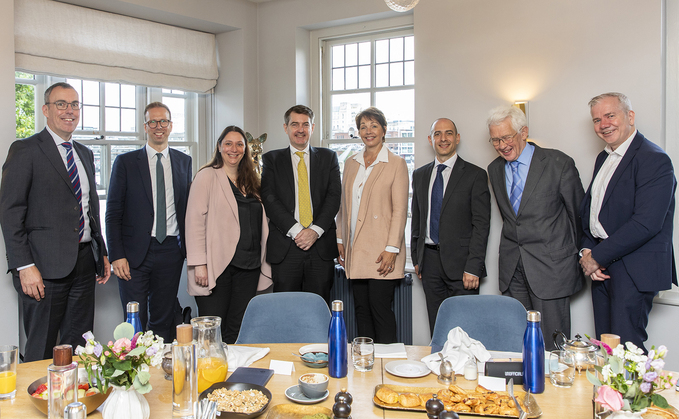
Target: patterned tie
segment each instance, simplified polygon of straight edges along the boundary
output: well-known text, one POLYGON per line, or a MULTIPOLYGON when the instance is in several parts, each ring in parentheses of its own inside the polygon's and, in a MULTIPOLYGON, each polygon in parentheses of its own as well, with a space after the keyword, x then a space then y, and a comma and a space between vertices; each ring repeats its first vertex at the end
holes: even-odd
POLYGON ((82 193, 78 171, 73 155, 72 144, 69 142, 64 142, 60 144, 66 149, 67 157, 67 169, 73 188, 76 197, 78 201, 80 210, 79 223, 79 241, 82 240, 84 231, 84 216, 82 206, 82 193))
POLYGON ((443 192, 443 181, 442 172, 447 166, 443 164, 439 164, 437 168, 437 174, 434 183, 432 187, 430 215, 430 238, 435 244, 439 244, 439 224, 442 204, 443 192))
POLYGON ((308 175, 306 165, 304 159, 304 152, 297 152, 295 153, 300 159, 297 167, 298 175, 299 210, 300 222, 306 229, 311 224, 313 220, 308 180, 308 175))
POLYGON ((166 199, 165 188, 164 169, 161 160, 163 156, 162 153, 157 153, 156 174, 156 188, 157 196, 156 205, 157 209, 156 214, 156 238, 159 243, 161 243, 165 240, 167 232, 166 217, 166 199))
POLYGON ((515 214, 519 215, 518 214, 519 209, 523 190, 523 183, 518 170, 519 161, 514 161, 509 163, 512 170, 512 180, 510 198, 510 202, 514 210, 515 214))

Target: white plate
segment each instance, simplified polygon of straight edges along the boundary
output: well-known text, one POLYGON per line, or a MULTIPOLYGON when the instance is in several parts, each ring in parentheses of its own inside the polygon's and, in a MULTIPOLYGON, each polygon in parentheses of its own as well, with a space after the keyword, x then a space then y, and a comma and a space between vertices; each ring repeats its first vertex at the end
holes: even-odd
POLYGON ((413 378, 422 377, 428 375, 430 372, 429 368, 423 362, 410 360, 400 360, 387 363, 385 367, 386 371, 393 375, 406 378, 413 378))
POLYGON ((327 354, 328 352, 328 344, 312 344, 301 347, 299 350, 299 355, 304 355, 305 353, 314 352, 322 352, 327 354))
POLYGON ((299 385, 295 385, 286 389, 285 395, 288 399, 297 403, 304 404, 314 404, 322 401, 328 398, 329 394, 329 390, 327 390, 322 397, 318 398, 308 398, 302 391, 299 385))

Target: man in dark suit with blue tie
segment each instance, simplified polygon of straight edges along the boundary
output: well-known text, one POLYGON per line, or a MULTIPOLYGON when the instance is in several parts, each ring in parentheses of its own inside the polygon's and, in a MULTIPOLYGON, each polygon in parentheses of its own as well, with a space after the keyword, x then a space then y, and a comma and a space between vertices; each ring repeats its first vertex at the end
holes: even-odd
POLYGON ((635 114, 627 97, 620 93, 606 93, 593 98, 589 104, 595 132, 607 145, 596 159, 593 178, 581 206, 582 227, 584 231, 580 263, 585 274, 592 279, 592 298, 597 338, 604 333, 618 334, 623 342, 630 341, 642 349, 647 338, 646 328, 654 297, 662 290, 670 289, 677 281, 672 242, 676 181, 671 160, 665 152, 635 129, 635 114))
POLYGON ((267 243, 267 260, 272 266, 273 292, 298 291, 312 292, 321 296, 329 303, 334 274, 334 260, 338 255, 335 219, 341 200, 341 184, 337 154, 326 148, 310 147, 309 140, 314 128, 314 115, 311 109, 303 105, 295 105, 286 112, 284 118, 284 128, 291 146, 263 154, 262 191, 262 201, 269 219, 269 235, 267 243))
POLYGON ((440 305, 449 296, 478 294, 480 279, 485 276, 485 257, 490 224, 490 194, 485 170, 463 160, 456 152, 461 137, 451 119, 441 118, 432 123, 428 140, 435 153, 435 160, 414 171, 413 175, 411 251, 414 268, 422 283, 426 298, 430 329, 432 333, 440 305))
POLYGON ((184 230, 187 201, 192 175, 192 157, 168 147, 168 141, 172 128, 171 111, 164 103, 154 102, 146 106, 144 128, 148 138, 146 147, 117 156, 113 166, 107 202, 106 219, 108 245, 114 273, 118 276, 121 301, 125 311, 128 301, 138 301, 142 328, 152 330, 168 342, 174 338, 175 317, 179 309, 177 295, 182 269, 186 255, 184 230))
POLYGON ((96 188, 93 152, 70 138, 78 126, 80 115, 80 105, 77 91, 67 83, 57 83, 45 90, 45 103, 42 108, 48 126, 40 133, 12 144, 2 171, 2 184, 0 188, 0 222, 5 241, 9 269, 12 273, 14 285, 21 301, 24 326, 27 338, 24 354, 25 362, 51 358, 59 334, 61 344, 81 345, 85 343, 81 335, 94 327, 95 276, 100 284, 106 283, 110 275, 110 267, 101 235, 99 212, 99 200, 96 188), (104 261, 98 270, 96 260, 104 261))

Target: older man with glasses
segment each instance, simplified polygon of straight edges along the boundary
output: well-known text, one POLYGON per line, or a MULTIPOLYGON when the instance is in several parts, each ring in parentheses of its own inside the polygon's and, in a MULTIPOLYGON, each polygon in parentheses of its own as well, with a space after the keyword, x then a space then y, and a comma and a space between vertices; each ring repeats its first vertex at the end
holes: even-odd
POLYGON ((528 310, 539 310, 542 315, 542 328, 547 349, 554 348, 552 333, 558 329, 570 337, 570 297, 582 288, 584 280, 578 264, 578 248, 581 231, 579 209, 584 193, 577 169, 572 158, 557 150, 542 148, 531 142, 527 142, 528 130, 525 114, 517 108, 510 105, 492 110, 487 122, 491 143, 499 155, 488 167, 489 178, 503 221, 503 226, 499 252, 499 284, 501 293, 518 299, 528 310))
POLYGON ((119 291, 124 311, 128 302, 137 300, 143 330, 150 329, 170 343, 174 337, 175 322, 179 309, 177 295, 182 269, 186 255, 184 225, 189 189, 192 177, 192 158, 183 153, 169 148, 168 143, 172 125, 170 109, 164 103, 154 102, 146 106, 144 128, 147 135, 147 143, 145 147, 118 156, 113 164, 107 203, 106 215, 107 237, 114 274, 119 278, 119 291))

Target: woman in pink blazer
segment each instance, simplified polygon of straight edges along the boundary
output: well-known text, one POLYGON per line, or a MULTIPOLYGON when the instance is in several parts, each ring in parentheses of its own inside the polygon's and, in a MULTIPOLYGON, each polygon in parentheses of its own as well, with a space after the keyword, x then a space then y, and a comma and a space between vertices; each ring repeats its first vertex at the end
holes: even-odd
POLYGON ((403 279, 406 257, 404 232, 407 215, 408 191, 409 180, 407 166, 404 159, 394 154, 384 145, 387 123, 383 113, 376 108, 369 107, 356 116, 356 124, 365 147, 362 151, 347 159, 345 163, 342 186, 342 202, 337 216, 339 260, 352 282, 358 330, 358 335, 372 337, 376 342, 385 343, 396 342, 396 321, 391 307, 397 279, 403 279))
POLYGON ((261 201, 259 176, 255 170, 243 129, 230 125, 223 131, 218 140, 212 160, 200 169, 192 184, 187 205, 186 232, 188 279, 188 293, 195 297, 200 316, 218 316, 222 318, 222 339, 228 343, 234 343, 237 338, 245 309, 258 290, 265 289, 272 284, 270 267, 265 258, 266 242, 268 235, 267 219, 261 201))

